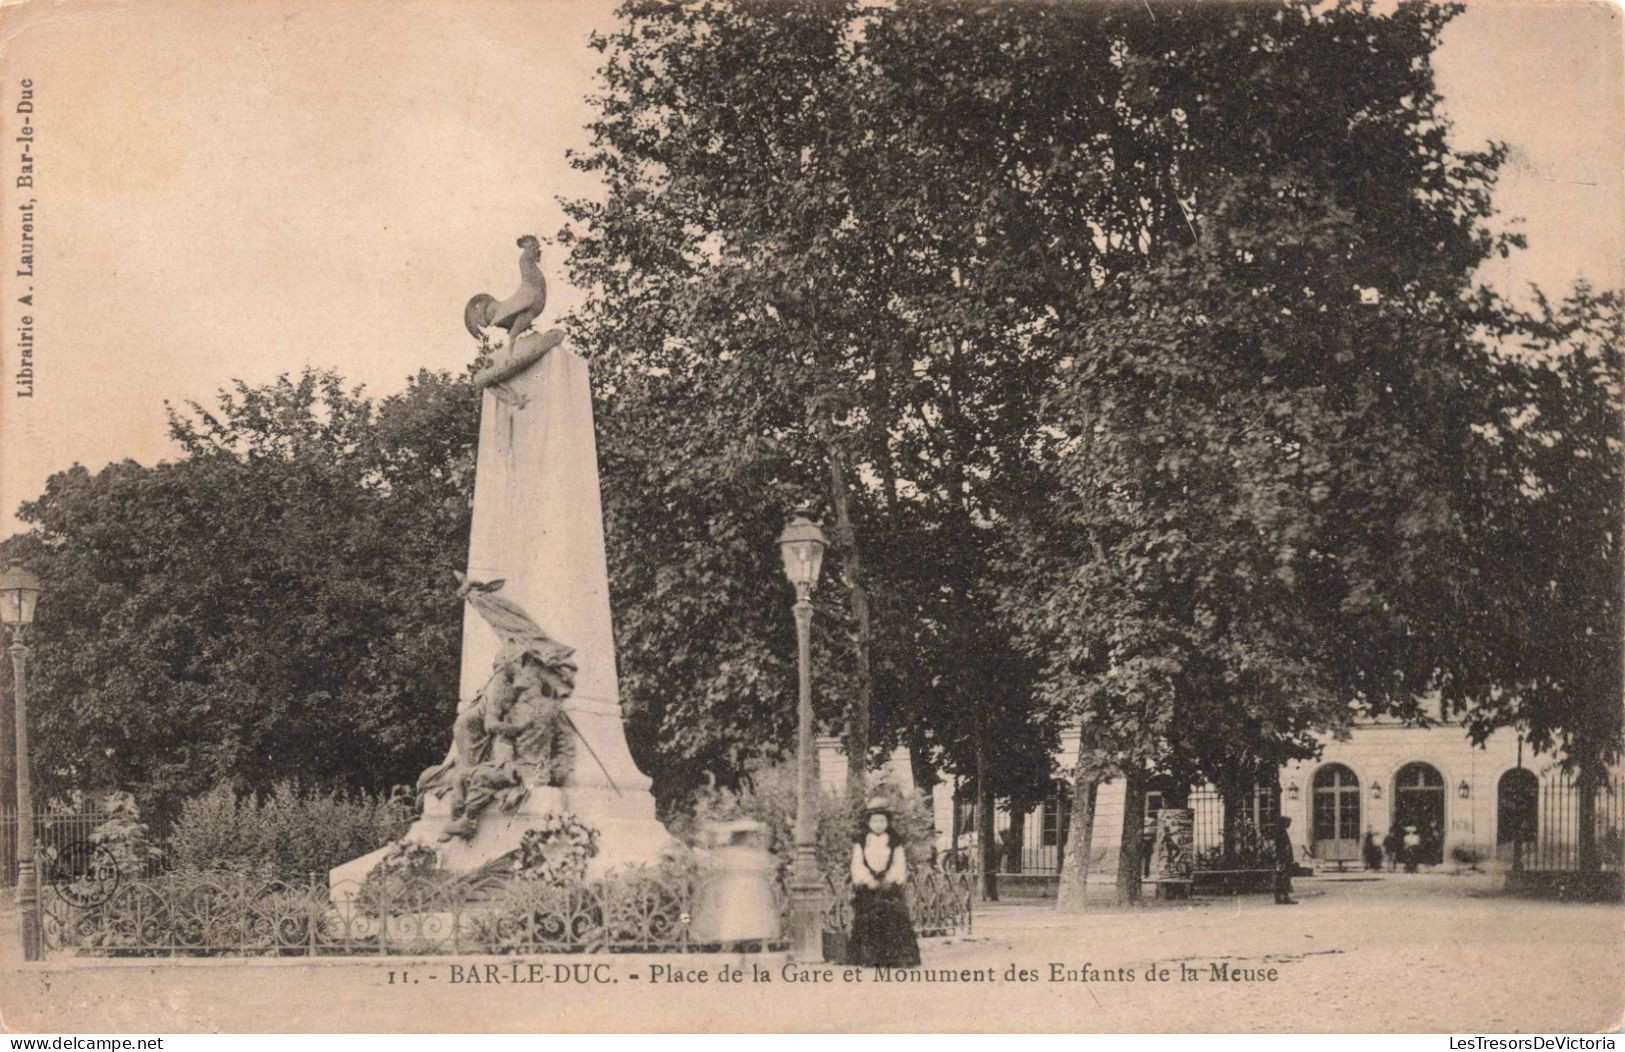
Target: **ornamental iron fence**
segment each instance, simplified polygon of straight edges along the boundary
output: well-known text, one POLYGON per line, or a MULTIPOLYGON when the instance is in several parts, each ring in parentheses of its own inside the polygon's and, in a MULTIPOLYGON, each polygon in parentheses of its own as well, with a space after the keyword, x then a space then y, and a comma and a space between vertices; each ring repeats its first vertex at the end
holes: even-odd
POLYGON ((1532 822, 1532 843, 1517 839, 1514 867, 1525 872, 1576 872, 1587 868, 1605 872, 1620 872, 1625 845, 1625 825, 1622 821, 1622 802, 1625 798, 1625 779, 1617 775, 1593 785, 1589 809, 1585 805, 1583 782, 1569 771, 1551 772, 1540 782, 1537 809, 1532 822), (1592 829, 1589 843, 1582 833, 1588 820, 1592 829), (1581 859, 1586 852, 1592 853, 1591 859, 1581 859))
MULTIPOLYGON (((240 873, 173 873, 129 881, 94 873, 74 882, 48 884, 40 896, 41 927, 47 952, 91 956, 331 956, 479 954, 674 953, 781 949, 785 940, 709 943, 693 937, 691 924, 699 877, 694 870, 672 867, 633 867, 565 886, 527 879, 498 883, 403 875, 334 887, 315 877, 305 882, 261 881, 240 873)), ((923 869, 912 876, 907 890, 910 910, 920 936, 939 936, 970 929, 973 885, 967 876, 923 869)), ((823 915, 826 932, 845 932, 850 924, 849 885, 829 878, 823 915)), ((783 931, 789 898, 779 886, 774 893, 783 931)))
MULTIPOLYGON (((98 830, 116 816, 97 810, 69 810, 52 808, 35 812, 33 820, 36 843, 44 864, 51 865, 57 859, 81 853, 85 846, 96 844, 98 830)), ((6 886, 14 886, 17 879, 19 817, 16 810, 10 807, 0 811, 0 881, 6 886)), ((125 868, 139 868, 143 877, 157 876, 164 868, 163 862, 157 858, 145 859, 138 867, 132 867, 128 861, 124 862, 125 868)))

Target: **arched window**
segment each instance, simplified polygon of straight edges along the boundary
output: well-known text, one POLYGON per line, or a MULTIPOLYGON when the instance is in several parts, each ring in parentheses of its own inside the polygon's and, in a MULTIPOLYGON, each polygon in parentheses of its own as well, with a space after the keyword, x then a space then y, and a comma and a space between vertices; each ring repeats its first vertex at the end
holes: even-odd
POLYGON ((1497 796, 1497 844, 1532 844, 1536 838, 1539 789, 1536 774, 1525 768, 1512 768, 1499 778, 1497 796))
POLYGON ((1393 821, 1403 834, 1413 827, 1421 839, 1419 863, 1436 864, 1442 862, 1445 833, 1445 780, 1438 770, 1427 763, 1412 762, 1399 769, 1394 778, 1393 821))
POLYGON ((1427 763, 1413 762, 1402 767, 1395 776, 1395 786, 1397 791, 1416 790, 1432 790, 1443 791, 1444 779, 1437 769, 1427 763))
POLYGON ((1313 778, 1312 828, 1311 832, 1316 857, 1325 860, 1358 859, 1361 830, 1361 803, 1359 781, 1354 772, 1345 766, 1333 763, 1322 766, 1313 778))

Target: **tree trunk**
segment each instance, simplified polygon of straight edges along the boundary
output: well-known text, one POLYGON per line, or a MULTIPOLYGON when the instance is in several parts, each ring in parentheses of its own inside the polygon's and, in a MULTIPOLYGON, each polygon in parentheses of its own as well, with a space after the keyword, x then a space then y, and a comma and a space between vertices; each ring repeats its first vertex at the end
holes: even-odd
POLYGON ((1577 865, 1580 873, 1596 873, 1602 868, 1596 833, 1596 804, 1598 781, 1588 764, 1583 768, 1574 784, 1578 795, 1577 865))
POLYGON ((856 805, 861 805, 867 794, 867 772, 872 691, 871 653, 872 635, 868 597, 856 534, 850 512, 847 467, 844 454, 827 432, 827 441, 830 490, 835 519, 836 540, 842 555, 842 571, 848 588, 854 623, 854 660, 856 668, 856 685, 848 704, 845 749, 848 760, 847 798, 856 805))
POLYGON ((1023 857, 1027 809, 1013 805, 1011 809, 1011 817, 1006 839, 1004 872, 1021 873, 1023 869, 1023 857))
POLYGON ((979 698, 977 702, 977 721, 978 734, 976 747, 977 785, 977 848, 983 898, 989 901, 998 901, 997 865, 998 854, 994 831, 994 798, 988 746, 984 727, 986 702, 979 698))
POLYGON ((1081 913, 1085 911, 1087 884, 1091 861, 1091 848, 1099 780, 1097 775, 1080 762, 1075 770, 1072 787, 1071 825, 1076 829, 1069 828, 1061 872, 1056 907, 1059 913, 1081 913))
POLYGON ((1070 785, 1066 790, 1057 794, 1055 804, 1057 808, 1056 841, 1057 872, 1059 872, 1061 864, 1065 858, 1070 830, 1073 798, 1070 785))
POLYGON ((1141 897, 1142 863, 1141 837, 1143 828, 1145 787, 1146 776, 1142 767, 1136 764, 1124 767, 1124 805, 1116 886, 1118 905, 1137 903, 1141 897))
POLYGON ((1241 845, 1249 824, 1248 791, 1236 777, 1225 778, 1220 788, 1223 811, 1222 852, 1224 869, 1238 868, 1241 845))

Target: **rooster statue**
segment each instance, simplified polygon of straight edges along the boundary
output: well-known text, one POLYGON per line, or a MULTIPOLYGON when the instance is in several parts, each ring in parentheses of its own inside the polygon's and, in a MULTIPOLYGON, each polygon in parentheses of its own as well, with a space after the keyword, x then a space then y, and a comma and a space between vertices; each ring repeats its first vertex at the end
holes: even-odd
POLYGON ((517 244, 521 251, 519 262, 521 283, 519 289, 507 299, 499 302, 487 292, 474 296, 465 307, 465 326, 476 339, 484 339, 483 330, 494 326, 508 331, 510 348, 542 312, 546 302, 546 283, 541 268, 541 244, 536 236, 526 235, 518 239, 517 244))

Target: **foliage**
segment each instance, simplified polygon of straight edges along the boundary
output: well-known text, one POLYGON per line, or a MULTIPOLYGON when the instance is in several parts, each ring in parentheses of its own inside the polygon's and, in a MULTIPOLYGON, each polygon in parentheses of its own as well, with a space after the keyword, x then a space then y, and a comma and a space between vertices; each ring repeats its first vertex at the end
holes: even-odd
POLYGON ((452 885, 453 876, 441 870, 438 852, 432 846, 414 841, 398 840, 391 844, 385 854, 366 875, 354 892, 354 902, 365 916, 386 922, 393 914, 419 912, 425 909, 422 902, 452 885))
POLYGON ((165 853, 159 845, 153 843, 148 827, 132 794, 117 791, 104 794, 97 809, 101 819, 90 834, 90 844, 106 849, 112 857, 120 873, 130 875, 150 873, 163 863, 165 853))
POLYGON ((1499 726, 1515 726, 1536 749, 1559 748, 1568 761, 1594 777, 1620 755, 1623 682, 1619 646, 1625 635, 1622 595, 1622 457, 1625 453, 1625 364, 1620 293, 1596 293, 1583 283, 1559 304, 1537 294, 1532 311, 1503 310, 1495 320, 1499 342, 1490 415, 1480 424, 1485 468, 1467 517, 1474 558, 1463 644, 1449 672, 1474 701, 1465 715, 1480 739, 1499 726))
POLYGON ((407 782, 435 759, 455 710, 461 619, 448 572, 466 553, 479 402, 467 379, 424 371, 399 394, 375 402, 331 373, 308 371, 258 388, 239 383, 208 408, 194 404, 171 412, 171 432, 183 456, 148 468, 126 461, 92 474, 79 466, 52 476, 43 495, 21 508, 28 531, 5 541, 5 558, 26 560, 44 585, 33 657, 30 706, 37 778, 45 794, 73 785, 130 788, 161 829, 181 799, 223 782, 262 792, 280 778, 320 776, 332 784, 377 792, 407 782))
POLYGON ((1041 393, 1061 355, 1059 336, 1097 273, 1133 256, 1138 201, 1152 200, 1159 224, 1184 226, 1154 156, 1102 155, 1142 142, 1113 34, 1133 21, 1114 5, 628 3, 622 5, 620 28, 595 42, 605 55, 592 149, 577 162, 607 184, 604 199, 571 203, 572 277, 592 295, 574 324, 579 343, 593 349, 604 439, 609 513, 629 546, 612 557, 628 696, 640 707, 643 745, 683 759, 671 777, 696 781, 786 738, 785 709, 762 704, 773 721, 742 719, 743 700, 789 694, 788 631, 774 601, 770 539, 785 508, 819 492, 833 522, 835 594, 817 622, 842 629, 818 639, 819 681, 848 704, 820 715, 861 746, 870 696, 876 741, 910 745, 920 778, 938 766, 969 774, 979 743, 1005 750, 988 768, 1001 794, 1035 799, 1047 790, 1055 729, 1050 712, 1031 705, 1032 661, 1016 650, 993 601, 1002 583, 994 555, 1010 543, 1006 504, 1029 491, 1041 393), (672 649, 660 628, 680 624, 688 643, 672 649))
POLYGON ((1465 866, 1475 871, 1479 870, 1479 865, 1484 859, 1483 854, 1469 846, 1459 844, 1452 847, 1450 852, 1452 860, 1456 863, 1459 871, 1460 867, 1465 866))
POLYGON ((1275 849, 1272 834, 1255 828, 1250 824, 1243 824, 1235 833, 1233 846, 1228 852, 1224 845, 1216 845, 1198 850, 1196 854, 1195 867, 1198 871, 1236 869, 1252 869, 1267 870, 1274 867, 1275 849))
POLYGON ((413 818, 400 799, 386 800, 372 796, 302 788, 298 783, 283 781, 264 796, 238 794, 226 784, 183 802, 167 843, 174 867, 185 871, 236 870, 265 879, 302 880, 313 874, 324 875, 332 868, 400 838, 413 818))
POLYGON ((382 880, 394 877, 411 878, 423 877, 436 872, 439 867, 439 854, 432 846, 415 841, 400 840, 395 842, 367 875, 368 881, 376 878, 382 880))
POLYGON ((586 825, 580 818, 571 813, 550 813, 539 818, 534 826, 523 833, 518 852, 513 862, 514 872, 522 878, 560 885, 577 883, 584 879, 589 861, 599 853, 599 831, 586 825))
POLYGON ((1488 358, 1477 335, 1487 303, 1468 288, 1474 267, 1517 243, 1487 231, 1490 188, 1504 151, 1457 152, 1446 143, 1429 58, 1453 9, 1409 4, 1380 14, 1371 4, 1177 5, 1154 26, 1118 26, 1123 91, 1145 122, 1129 132, 1182 213, 1148 211, 1131 227, 1140 233, 1080 301, 1062 338, 1069 359, 1048 399, 1047 491, 1027 509, 1004 610, 1021 624, 1030 654, 1044 663, 1043 696, 1081 721, 1087 745, 1124 770, 1148 768, 1229 785, 1313 750, 1315 733, 1343 728, 1355 713, 1390 712, 1418 720, 1417 696, 1445 685, 1440 674, 1465 612, 1458 584, 1469 575, 1463 507, 1477 484, 1472 456, 1488 358))

